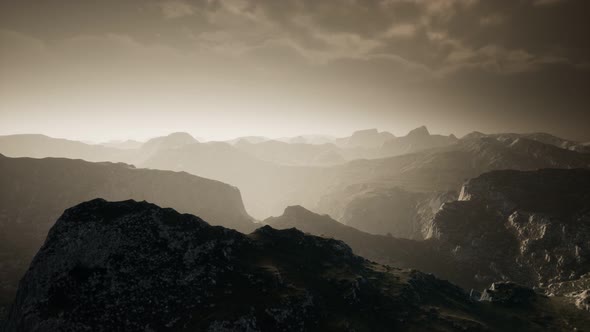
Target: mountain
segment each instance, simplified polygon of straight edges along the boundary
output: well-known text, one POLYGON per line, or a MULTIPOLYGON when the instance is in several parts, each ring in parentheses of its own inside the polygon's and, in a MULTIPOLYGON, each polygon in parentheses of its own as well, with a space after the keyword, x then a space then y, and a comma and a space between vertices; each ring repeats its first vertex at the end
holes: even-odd
POLYGON ((121 149, 127 150, 132 149, 137 149, 141 147, 144 143, 139 141, 133 140, 127 140, 123 141, 110 141, 102 143, 99 144, 106 147, 121 149))
MULTIPOLYGON (((534 170, 545 168, 590 168, 590 155, 564 149, 525 138, 505 139, 501 140, 493 137, 470 135, 454 144, 447 146, 394 157, 369 160, 358 160, 329 168, 311 184, 317 186, 316 194, 318 198, 315 205, 307 204, 313 209, 322 213, 327 213, 341 220, 347 215, 346 223, 355 225, 368 232, 384 234, 389 231, 395 237, 408 236, 408 229, 428 229, 429 220, 422 218, 419 228, 412 221, 415 216, 432 216, 425 207, 430 207, 433 212, 452 197, 452 192, 458 192, 465 181, 490 171, 503 169, 534 170), (369 208, 379 210, 368 213, 369 208), (388 219, 391 225, 387 226, 388 219)), ((412 232, 414 238, 418 233, 412 232)))
POLYGON ((349 186, 328 196, 323 197, 324 201, 320 199, 319 206, 325 205, 330 207, 323 210, 344 224, 372 234, 387 234, 410 239, 423 239, 429 231, 430 223, 428 222, 438 210, 443 203, 456 200, 458 195, 455 191, 433 192, 418 192, 406 190, 400 187, 381 187, 377 185, 360 184, 349 186))
POLYGON ((447 277, 451 273, 446 273, 443 269, 452 270, 452 266, 439 266, 435 263, 446 261, 442 259, 435 259, 437 254, 433 249, 429 241, 416 241, 382 235, 373 235, 343 224, 333 219, 328 215, 320 215, 312 212, 300 206, 290 206, 285 209, 282 215, 265 219, 263 223, 277 229, 289 229, 294 228, 313 235, 340 240, 349 245, 356 254, 379 263, 404 268, 415 268, 429 272, 435 272, 440 276, 447 277))
POLYGON ((299 135, 301 136, 289 137, 282 137, 275 140, 279 141, 292 144, 307 144, 318 145, 332 143, 337 139, 331 136, 323 135, 299 135))
POLYGON ((184 146, 199 143, 194 137, 187 133, 181 132, 173 133, 166 136, 164 136, 153 138, 141 145, 138 152, 142 161, 147 159, 156 153, 163 150, 176 149, 184 147, 184 146))
POLYGON ((52 159, 9 158, 0 155, 0 237, 0 307, 7 304, 14 294, 18 282, 34 254, 40 247, 54 221, 69 206, 97 197, 115 200, 131 199, 148 200, 186 212, 202 215, 215 224, 233 228, 246 232, 254 229, 253 219, 246 213, 239 190, 223 183, 187 174, 166 171, 139 169, 125 164, 101 163, 91 163, 79 160, 52 159))
POLYGON ((6 156, 13 157, 31 157, 35 158, 54 157, 58 157, 76 159, 83 159, 89 161, 122 161, 128 159, 128 152, 117 148, 100 145, 93 145, 70 140, 49 137, 44 135, 32 134, 15 135, 0 136, 0 153, 6 156))
POLYGON ((468 288, 479 288, 499 280, 511 280, 530 287, 547 288, 548 294, 562 294, 583 291, 590 288, 590 281, 576 282, 590 279, 590 169, 544 169, 535 171, 491 171, 469 181, 464 185, 458 200, 444 203, 434 215, 427 228, 426 240, 418 241, 405 240, 389 236, 369 234, 338 222, 326 215, 318 215, 299 207, 287 208, 282 216, 269 218, 263 221, 278 229, 294 227, 311 234, 336 238, 349 244, 357 254, 378 262, 403 267, 412 267, 433 273, 468 288), (569 291, 557 291, 565 286, 569 291))
POLYGON ((457 262, 465 267, 465 273, 471 275, 482 284, 487 284, 491 280, 511 280, 527 286, 546 287, 551 284, 575 280, 590 272, 590 169, 560 170, 556 168, 529 172, 507 170, 490 172, 471 180, 464 185, 458 201, 444 204, 440 211, 434 216, 431 238, 443 244, 441 250, 447 250, 457 262))
MULTIPOLYGON (((470 134, 452 144, 387 158, 355 160, 339 164, 335 163, 356 158, 375 158, 379 156, 379 148, 339 147, 334 150, 332 145, 280 145, 283 143, 261 143, 262 145, 246 145, 249 152, 226 143, 218 142, 199 143, 188 134, 178 133, 146 142, 144 148, 124 150, 44 137, 28 143, 29 136, 0 137, 0 153, 5 150, 16 156, 28 156, 43 157, 52 155, 70 158, 80 158, 92 161, 110 161, 130 163, 142 167, 188 172, 195 175, 214 179, 236 186, 241 190, 248 212, 260 219, 279 214, 287 205, 301 205, 332 216, 372 233, 388 232, 395 236, 418 236, 416 231, 409 235, 405 230, 418 229, 413 225, 398 225, 398 220, 409 223, 415 215, 422 219, 420 223, 427 226, 429 222, 420 216, 429 214, 425 207, 431 205, 431 210, 436 211, 437 196, 449 192, 458 192, 465 181, 488 171, 500 169, 532 170, 546 167, 559 168, 589 167, 590 155, 521 137, 503 138, 482 134, 470 134), (393 206, 399 206, 398 211, 409 210, 406 216, 396 215, 386 208, 367 216, 367 226, 360 226, 362 222, 354 220, 363 210, 363 203, 347 206, 347 202, 365 202, 379 206, 384 201, 393 206), (404 200, 405 195, 389 195, 396 188, 412 193, 418 192, 427 193, 416 205, 413 200, 404 200), (64 154, 62 146, 72 146, 64 154), (381 227, 389 221, 390 225, 381 227)), ((375 137, 388 136, 373 129, 350 137, 375 137)), ((425 128, 417 128, 409 137, 432 137, 425 128)))
POLYGON ((383 143, 380 150, 381 156, 393 156, 416 152, 423 150, 447 146, 457 142, 457 138, 453 135, 448 136, 440 135, 431 135, 426 127, 422 126, 411 131, 405 136, 390 139, 383 143))
POLYGON ((300 167, 281 165, 271 162, 262 160, 229 144, 221 142, 210 142, 187 145, 177 149, 161 150, 138 166, 156 169, 163 169, 177 171, 184 171, 201 176, 221 181, 239 187, 248 211, 256 218, 263 218, 282 210, 287 205, 304 200, 309 192, 306 188, 315 176, 319 176, 320 168, 300 167))
POLYGON ((113 142, 100 144, 89 144, 72 140, 53 138, 44 135, 30 134, 0 136, 0 153, 10 157, 31 157, 35 158, 56 157, 74 159, 82 159, 87 161, 98 162, 104 161, 119 162, 138 164, 160 150, 173 149, 199 142, 187 133, 173 133, 166 136, 158 137, 151 139, 144 143, 131 140, 117 143, 113 142))
POLYGON ((242 331, 331 331, 349 330, 368 331, 405 331, 496 330, 518 328, 522 330, 558 330, 588 327, 590 323, 588 316, 570 305, 560 305, 533 292, 510 285, 494 285, 487 294, 485 302, 475 301, 458 287, 417 271, 397 269, 372 263, 357 256, 342 242, 310 236, 293 229, 280 231, 264 226, 248 236, 220 227, 212 227, 201 219, 143 202, 128 201, 112 203, 97 199, 66 210, 56 223, 20 284, 18 294, 5 326, 6 331, 120 330, 133 331, 171 330, 242 331))
POLYGON ((240 137, 226 141, 224 142, 234 145, 237 143, 241 142, 245 142, 253 144, 261 143, 270 140, 269 138, 262 136, 246 136, 244 137, 240 137))
POLYGON ((380 132, 376 129, 368 129, 356 131, 349 137, 342 138, 336 139, 334 143, 339 146, 345 148, 351 148, 358 147, 367 149, 380 148, 383 143, 395 137, 394 135, 386 131, 380 132))
POLYGON ((518 134, 511 133, 507 134, 501 134, 487 135, 499 139, 511 139, 524 138, 555 146, 564 149, 584 153, 590 153, 590 147, 586 144, 561 138, 547 133, 536 133, 518 134))
POLYGON ((177 133, 172 133, 166 136, 158 137, 149 140, 143 144, 141 148, 149 150, 164 149, 172 149, 199 142, 189 134, 184 132, 175 132, 177 133))
MULTIPOLYGON (((390 235, 377 235, 364 232, 350 226, 345 225, 333 219, 328 215, 322 215, 314 213, 300 206, 292 206, 286 208, 282 215, 265 219, 263 223, 267 224, 274 228, 281 229, 287 229, 294 228, 313 235, 340 240, 350 246, 354 253, 377 263, 404 268, 410 268, 434 274, 436 277, 448 280, 462 287, 480 289, 488 284, 483 283, 470 271, 464 267, 463 262, 457 261, 452 252, 452 245, 438 239, 431 238, 424 240, 413 240, 394 237, 390 235)), ((473 257, 475 261, 480 257, 473 257)))
MULTIPOLYGON (((397 237, 421 238, 429 226, 429 219, 442 203, 455 198, 452 192, 458 192, 465 181, 492 170, 503 169, 533 170, 543 168, 573 168, 590 166, 590 155, 567 150, 528 139, 501 140, 491 137, 479 137, 460 140, 453 144, 394 157, 367 160, 363 159, 328 167, 318 167, 283 165, 276 164, 280 156, 285 163, 291 154, 281 155, 283 143, 267 142, 258 145, 242 144, 259 152, 248 152, 226 143, 202 143, 190 144, 179 148, 159 151, 138 166, 188 172, 234 185, 241 189, 248 212, 260 219, 279 214, 287 205, 301 205, 316 211, 329 214, 340 220, 374 234, 391 234, 397 237), (365 214, 369 207, 379 209, 365 214), (269 160, 260 160, 265 153, 269 160), (414 225, 417 217, 420 226, 414 225), (268 150, 259 147, 269 146, 268 150)), ((299 145, 284 145, 286 151, 295 151, 299 145)), ((307 145, 303 151, 312 151, 307 145)))

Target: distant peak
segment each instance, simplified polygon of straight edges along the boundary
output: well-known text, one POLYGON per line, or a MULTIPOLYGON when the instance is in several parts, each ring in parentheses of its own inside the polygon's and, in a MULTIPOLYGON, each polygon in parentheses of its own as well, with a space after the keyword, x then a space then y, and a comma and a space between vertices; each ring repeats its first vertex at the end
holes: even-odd
POLYGON ((158 137, 149 140, 142 146, 147 147, 152 147, 156 146, 168 148, 174 147, 178 147, 184 145, 195 143, 199 143, 194 137, 189 134, 185 132, 175 132, 166 136, 158 137))
POLYGON ((166 136, 169 138, 175 138, 180 139, 191 140, 196 141, 196 140, 193 136, 186 132, 175 132, 168 135, 166 136))
POLYGON ((462 137, 462 139, 472 139, 481 138, 486 136, 487 135, 483 133, 478 131, 475 131, 471 132, 462 137))
POLYGON ((285 208, 283 215, 286 216, 300 216, 304 214, 312 214, 312 212, 299 205, 295 205, 293 206, 289 206, 285 208))
POLYGON ((375 128, 371 128, 373 129, 368 129, 360 130, 353 132, 352 136, 367 135, 374 135, 378 134, 378 130, 375 128))
POLYGON ((429 136, 430 134, 426 126, 421 126, 417 128, 410 131, 407 136, 429 136))

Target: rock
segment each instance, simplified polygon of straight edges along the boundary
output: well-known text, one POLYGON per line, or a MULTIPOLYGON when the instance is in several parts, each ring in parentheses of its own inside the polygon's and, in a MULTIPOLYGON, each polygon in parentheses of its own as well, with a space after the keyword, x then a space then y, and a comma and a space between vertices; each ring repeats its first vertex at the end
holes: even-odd
POLYGON ((512 282, 495 282, 488 288, 483 291, 481 295, 480 301, 488 301, 502 304, 519 305, 528 305, 534 300, 537 295, 533 289, 520 286, 512 282))
MULTIPOLYGON (((418 271, 397 269, 372 263, 353 254, 344 242, 307 235, 295 229, 279 230, 266 226, 248 235, 209 224, 197 217, 158 207, 146 202, 125 201, 113 203, 97 199, 67 209, 55 224, 19 286, 17 297, 4 327, 6 331, 195 331, 276 331, 341 330, 402 331, 499 330, 506 327, 503 318, 510 314, 502 306, 489 306, 471 301, 468 294, 454 285, 418 271)), ((555 319, 557 313, 548 306, 541 313, 550 318, 547 328, 555 330, 589 323, 588 317, 573 321, 569 318, 555 319)), ((539 313, 523 307, 527 315, 511 318, 510 323, 531 330, 538 326, 539 313)), ((300 213, 298 207, 289 212, 300 213)))
POLYGON ((454 261, 465 267, 464 273, 476 276, 475 283, 463 286, 475 287, 496 280, 511 280, 529 287, 539 287, 578 279, 590 270, 590 228, 586 227, 590 222, 590 169, 559 170, 554 168, 535 171, 493 171, 468 181, 463 187, 458 201, 444 204, 433 220, 432 239, 436 239, 441 250, 451 253, 454 261))
POLYGON ((576 297, 575 295, 575 303, 578 308, 588 311, 590 311, 590 290, 585 290, 577 295, 576 297))
POLYGON ((163 206, 172 207, 180 211, 199 215, 213 223, 245 232, 250 232, 256 228, 253 218, 249 216, 245 209, 240 192, 237 188, 224 183, 180 172, 140 169, 127 164, 103 163, 92 163, 81 160, 73 160, 57 158, 38 159, 24 158, 10 158, 0 155, 0 237, 0 318, 3 317, 1 308, 13 301, 18 283, 45 239, 48 231, 65 209, 81 202, 98 197, 113 200, 135 199, 152 201, 163 206))

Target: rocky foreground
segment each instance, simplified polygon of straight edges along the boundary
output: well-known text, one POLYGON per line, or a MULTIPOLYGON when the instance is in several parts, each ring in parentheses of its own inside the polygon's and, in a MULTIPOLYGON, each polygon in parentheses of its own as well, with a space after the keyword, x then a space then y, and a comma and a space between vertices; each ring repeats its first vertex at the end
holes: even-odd
POLYGON ((424 330, 437 331, 464 330, 568 330, 590 328, 590 317, 584 311, 512 284, 499 284, 486 291, 481 302, 478 294, 468 294, 452 284, 413 270, 401 270, 373 263, 355 255, 344 242, 307 235, 295 229, 279 231, 267 226, 247 235, 221 227, 211 226, 199 218, 144 202, 126 201, 114 203, 96 199, 69 209, 59 218, 20 284, 16 299, 4 328, 8 331, 186 331, 266 331, 341 330, 358 331, 424 330))

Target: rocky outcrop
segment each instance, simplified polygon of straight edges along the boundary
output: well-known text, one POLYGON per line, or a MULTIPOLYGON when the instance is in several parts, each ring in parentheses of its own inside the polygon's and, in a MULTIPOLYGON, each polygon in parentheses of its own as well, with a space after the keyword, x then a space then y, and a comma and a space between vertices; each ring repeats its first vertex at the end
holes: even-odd
POLYGON ((116 330, 135 331, 309 331, 344 330, 401 331, 500 330, 514 325, 526 330, 577 328, 589 324, 589 317, 559 316, 549 303, 540 303, 540 310, 524 308, 516 315, 500 306, 475 303, 460 289, 431 275, 409 270, 400 270, 375 264, 354 255, 343 242, 306 235, 294 229, 278 231, 266 226, 247 236, 232 230, 210 226, 200 218, 161 208, 145 202, 128 201, 112 203, 96 199, 68 209, 56 223, 20 284, 18 294, 5 327, 5 331, 112 331, 116 330))
POLYGON ((590 273, 588 273, 577 279, 554 283, 547 286, 544 290, 547 295, 552 296, 556 296, 564 298, 567 301, 574 304, 579 308, 585 310, 590 311, 590 273))
POLYGON ((590 311, 590 290, 585 290, 576 295, 575 296, 575 303, 577 307, 583 310, 590 311))
POLYGON ((490 287, 485 289, 481 295, 480 301, 485 301, 509 305, 529 305, 536 299, 537 295, 534 290, 516 284, 512 282, 495 282, 490 287))
POLYGON ((470 181, 463 187, 459 201, 445 204, 433 220, 433 231, 431 236, 450 252, 456 261, 466 265, 466 273, 472 273, 475 279, 485 283, 495 280, 512 280, 531 287, 545 287, 551 284, 577 279, 590 271, 590 170, 584 169, 564 170, 546 169, 532 172, 509 171, 498 171, 487 173, 470 181))
POLYGON ((133 199, 154 201, 163 206, 172 207, 180 211, 198 214, 208 219, 211 223, 249 232, 255 228, 253 220, 246 212, 238 189, 223 183, 191 175, 186 173, 141 169, 124 164, 102 163, 90 163, 79 160, 12 158, 0 156, 0 238, 0 307, 6 306, 12 300, 18 283, 34 255, 43 243, 49 229, 65 209, 78 203, 97 197, 102 197, 112 200, 133 199))

